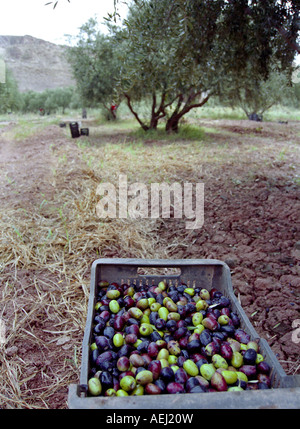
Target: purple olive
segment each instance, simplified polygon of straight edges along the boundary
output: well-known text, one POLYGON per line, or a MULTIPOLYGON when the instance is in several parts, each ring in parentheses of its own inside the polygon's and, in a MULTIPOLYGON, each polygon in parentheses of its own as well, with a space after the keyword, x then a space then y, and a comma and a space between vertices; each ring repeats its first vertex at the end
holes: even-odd
POLYGON ((200 350, 201 346, 201 344, 200 340, 193 340, 189 342, 188 341, 186 348, 186 350, 190 353, 194 353, 200 350))
MULTIPOLYGON (((154 324, 155 325, 156 329, 160 330, 164 330, 166 327, 166 323, 167 323, 164 319, 160 318, 157 318, 157 319, 154 324)), ((149 322, 153 324, 153 322, 151 322, 151 318, 149 322)))
POLYGON ((191 393, 202 393, 206 391, 207 390, 202 387, 203 386, 198 385, 196 386, 195 386, 188 392, 191 393))
POLYGON ((247 349, 243 355, 243 358, 244 364, 249 365, 255 365, 256 360, 257 356, 257 352, 253 349, 249 348, 250 349, 247 349))
POLYGON ((149 364, 148 366, 148 370, 152 372, 154 381, 158 379, 160 375, 161 371, 161 362, 158 360, 152 360, 149 364))
POLYGON ((128 370, 130 367, 130 361, 128 357, 127 356, 123 356, 118 359, 116 364, 119 371, 123 372, 128 370))
POLYGON ((212 387, 218 391, 227 391, 228 388, 225 380, 221 373, 220 373, 216 371, 213 375, 210 381, 212 387))
POLYGON ((164 392, 166 388, 166 384, 163 380, 159 378, 160 379, 155 380, 154 383, 156 385, 160 387, 158 388, 160 388, 162 392, 164 392))
POLYGON ((118 351, 117 354, 118 358, 122 356, 129 356, 131 351, 135 350, 134 349, 133 347, 128 344, 124 344, 118 351))
POLYGON ((252 378, 256 376, 257 370, 255 365, 242 365, 239 369, 239 371, 243 372, 248 378, 248 379, 252 378))
POLYGON ((227 342, 222 342, 220 348, 220 352, 221 356, 227 360, 231 360, 233 355, 233 351, 229 343, 227 342))
POLYGON ((185 391, 184 386, 182 384, 175 382, 171 382, 167 384, 166 389, 169 394, 173 394, 182 393, 185 391))
POLYGON ((217 342, 211 341, 205 348, 205 352, 206 356, 210 357, 217 353, 219 353, 220 347, 217 342))
POLYGON ((182 384, 186 383, 188 379, 188 375, 185 370, 181 367, 180 368, 179 367, 175 373, 174 381, 182 384))
POLYGON ((153 383, 149 383, 145 385, 145 393, 149 395, 157 395, 162 393, 162 391, 161 387, 153 383))
POLYGON ((269 365, 266 361, 262 361, 257 364, 257 368, 258 372, 269 375, 271 369, 269 365))
POLYGON ((196 386, 199 386, 200 384, 199 380, 195 377, 192 377, 188 378, 188 379, 185 384, 185 388, 187 392, 191 392, 189 391, 196 386))
POLYGON ((179 340, 181 338, 185 336, 188 331, 186 327, 182 327, 178 328, 175 332, 174 330, 173 336, 175 340, 179 340))
POLYGON ((238 341, 243 344, 247 344, 250 340, 250 335, 245 332, 244 330, 240 329, 236 329, 234 334, 234 338, 238 341))
POLYGON ((212 338, 210 332, 207 330, 203 330, 200 335, 200 341, 201 343, 204 347, 212 341, 212 338))
POLYGON ((160 378, 167 384, 171 382, 172 381, 174 381, 175 375, 174 371, 169 367, 165 367, 161 369, 160 374, 160 378))
POLYGON ((126 322, 123 316, 121 315, 116 315, 114 319, 114 321, 113 326, 116 331, 122 331, 124 327, 126 322))
POLYGON ((150 342, 147 349, 147 352, 151 358, 155 358, 157 355, 159 351, 159 347, 157 343, 155 342, 150 342))
POLYGON ((111 340, 108 338, 104 336, 99 336, 95 337, 95 342, 97 346, 99 351, 105 351, 111 349, 111 340))
POLYGON ((236 328, 240 326, 240 321, 239 317, 236 313, 232 312, 231 311, 230 318, 234 326, 235 328, 236 326, 236 328))

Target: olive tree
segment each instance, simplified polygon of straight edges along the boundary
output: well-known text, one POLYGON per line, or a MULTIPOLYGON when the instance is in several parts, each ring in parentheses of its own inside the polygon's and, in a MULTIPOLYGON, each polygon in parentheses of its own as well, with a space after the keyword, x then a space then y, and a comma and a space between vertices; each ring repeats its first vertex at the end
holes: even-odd
POLYGON ((179 120, 193 108, 201 107, 211 95, 228 92, 228 88, 238 88, 242 80, 248 88, 247 83, 259 82, 256 88, 263 87, 260 82, 266 82, 274 68, 278 71, 285 71, 288 79, 292 72, 292 63, 296 52, 299 29, 299 14, 297 2, 278 1, 218 0, 211 1, 203 0, 194 1, 186 0, 137 0, 129 9, 129 14, 125 23, 127 44, 122 59, 124 66, 123 73, 120 78, 120 87, 123 91, 130 109, 144 130, 156 127, 159 120, 166 119, 166 128, 168 132, 177 131, 179 120), (133 104, 143 98, 152 100, 150 107, 148 120, 143 119, 133 104))
POLYGON ((120 72, 120 65, 118 62, 116 52, 116 46, 113 42, 112 36, 102 34, 98 29, 96 20, 92 18, 80 28, 80 32, 77 38, 77 45, 69 50, 68 58, 72 67, 73 73, 77 83, 78 90, 86 106, 95 106, 100 105, 106 112, 110 112, 111 103, 119 104, 120 100, 115 91, 116 81, 120 72))

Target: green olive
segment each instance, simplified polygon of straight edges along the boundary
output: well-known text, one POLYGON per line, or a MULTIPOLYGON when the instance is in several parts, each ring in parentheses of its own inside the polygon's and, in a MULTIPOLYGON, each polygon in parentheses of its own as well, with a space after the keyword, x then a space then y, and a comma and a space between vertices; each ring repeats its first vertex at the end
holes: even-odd
POLYGON ((193 377, 199 374, 199 370, 196 364, 190 359, 188 359, 183 362, 183 367, 187 374, 193 377))
POLYGON ((88 390, 91 395, 96 396, 100 395, 102 391, 102 386, 100 381, 99 378, 95 377, 93 377, 88 380, 88 390))
POLYGON ((109 308, 112 313, 118 313, 120 309, 119 303, 115 300, 114 299, 109 302, 109 308))

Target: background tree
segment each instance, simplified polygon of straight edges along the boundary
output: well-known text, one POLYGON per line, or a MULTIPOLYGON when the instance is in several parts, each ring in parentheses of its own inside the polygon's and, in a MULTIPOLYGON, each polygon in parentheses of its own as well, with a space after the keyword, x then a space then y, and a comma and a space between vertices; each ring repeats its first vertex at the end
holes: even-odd
POLYGON ((17 83, 13 76, 12 72, 6 67, 5 72, 5 82, 0 84, 0 112, 4 113, 21 110, 22 105, 22 99, 19 92, 17 83))
POLYGON ((116 57, 115 46, 112 42, 112 38, 106 35, 101 34, 97 27, 97 21, 92 18, 80 28, 80 32, 77 38, 77 45, 70 50, 69 55, 69 61, 72 67, 74 76, 77 83, 77 88, 83 101, 87 107, 100 105, 104 110, 110 114, 111 103, 119 104, 120 100, 115 94, 115 90, 116 80, 120 72, 120 65, 116 57))
POLYGON ((285 73, 274 71, 270 73, 267 79, 258 79, 249 71, 250 75, 246 80, 244 76, 240 81, 236 80, 235 85, 229 88, 220 95, 220 101, 226 105, 228 105, 233 108, 236 107, 240 107, 245 113, 248 119, 261 120, 265 112, 275 105, 289 98, 293 98, 294 94, 294 90, 288 83, 288 79, 285 73))

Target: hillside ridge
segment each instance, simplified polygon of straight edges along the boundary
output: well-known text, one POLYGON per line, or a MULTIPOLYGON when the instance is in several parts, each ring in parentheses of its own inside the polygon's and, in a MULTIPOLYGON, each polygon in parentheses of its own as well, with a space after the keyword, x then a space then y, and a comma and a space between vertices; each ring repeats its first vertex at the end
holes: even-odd
POLYGON ((28 35, 20 36, 0 35, 0 56, 4 59, 6 66, 12 73, 18 84, 20 92, 32 91, 41 92, 47 89, 52 89, 73 86, 76 84, 72 74, 71 68, 67 60, 67 46, 59 45, 28 35))

